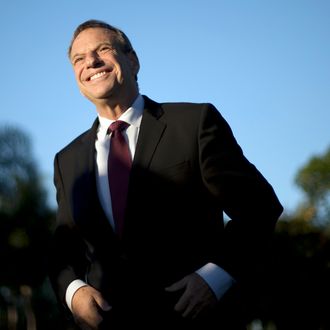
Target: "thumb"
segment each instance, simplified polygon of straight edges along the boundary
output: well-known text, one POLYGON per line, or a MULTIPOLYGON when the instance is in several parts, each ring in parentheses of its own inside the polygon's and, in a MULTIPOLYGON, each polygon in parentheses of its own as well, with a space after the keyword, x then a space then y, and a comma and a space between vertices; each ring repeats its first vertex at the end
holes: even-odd
POLYGON ((109 311, 113 308, 112 307, 101 295, 99 295, 95 297, 95 300, 98 306, 104 311, 109 311))
POLYGON ((186 278, 184 278, 180 280, 165 288, 166 291, 169 292, 174 292, 184 289, 186 285, 186 278))

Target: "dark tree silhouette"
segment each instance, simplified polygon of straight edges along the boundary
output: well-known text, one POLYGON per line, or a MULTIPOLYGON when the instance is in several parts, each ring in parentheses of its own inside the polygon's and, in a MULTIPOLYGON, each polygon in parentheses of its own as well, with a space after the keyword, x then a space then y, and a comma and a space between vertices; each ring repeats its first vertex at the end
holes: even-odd
POLYGON ((65 329, 61 325, 53 294, 48 283, 46 267, 47 250, 54 213, 47 205, 47 195, 42 185, 37 164, 34 157, 30 138, 25 132, 15 127, 3 126, 0 130, 0 258, 1 262, 0 281, 0 328, 27 329, 65 329))
POLYGON ((304 192, 306 196, 306 211, 309 212, 310 218, 319 225, 328 227, 330 223, 330 147, 323 155, 321 155, 312 157, 298 172, 295 180, 297 184, 304 192))

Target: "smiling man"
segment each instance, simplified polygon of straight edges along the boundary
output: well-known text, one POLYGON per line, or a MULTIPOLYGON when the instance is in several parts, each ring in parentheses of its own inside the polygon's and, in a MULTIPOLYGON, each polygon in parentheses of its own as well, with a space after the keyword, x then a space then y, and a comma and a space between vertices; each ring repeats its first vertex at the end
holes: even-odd
POLYGON ((57 191, 58 212, 50 253, 50 278, 59 302, 82 329, 125 329, 132 325, 149 329, 167 329, 176 325, 181 329, 245 329, 245 322, 241 306, 249 298, 242 295, 251 284, 256 282, 257 270, 267 256, 267 248, 282 208, 271 186, 256 168, 245 158, 228 124, 213 105, 208 103, 158 103, 139 93, 137 78, 140 66, 138 58, 127 36, 120 30, 102 21, 91 20, 81 24, 75 31, 68 51, 80 92, 95 105, 97 116, 93 126, 56 154, 54 164, 54 180, 57 191), (224 226, 223 213, 231 219, 224 226))

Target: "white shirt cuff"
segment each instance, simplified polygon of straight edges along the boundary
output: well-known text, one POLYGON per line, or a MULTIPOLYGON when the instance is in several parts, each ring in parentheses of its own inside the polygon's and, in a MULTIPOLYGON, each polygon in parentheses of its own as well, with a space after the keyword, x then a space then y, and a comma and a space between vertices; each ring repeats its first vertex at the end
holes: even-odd
POLYGON ((73 281, 72 281, 67 288, 65 297, 66 303, 71 312, 72 312, 72 300, 73 296, 78 289, 82 287, 88 285, 83 281, 78 279, 73 281))
POLYGON ((209 263, 197 270, 196 273, 202 277, 210 287, 216 296, 219 301, 227 291, 235 282, 231 275, 223 269, 217 265, 213 263, 209 263))

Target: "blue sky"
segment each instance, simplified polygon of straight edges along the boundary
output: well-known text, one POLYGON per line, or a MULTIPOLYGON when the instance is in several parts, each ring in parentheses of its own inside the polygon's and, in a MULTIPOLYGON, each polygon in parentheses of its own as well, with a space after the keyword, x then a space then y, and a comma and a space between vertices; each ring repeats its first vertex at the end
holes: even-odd
POLYGON ((288 212, 293 211, 303 199, 303 195, 293 182, 299 168, 305 164, 311 156, 322 154, 330 144, 330 0, 168 0, 164 1, 144 0, 122 0, 118 1, 102 0, 0 0, 0 39, 2 44, 0 54, 2 79, 1 83, 0 124, 14 125, 26 131, 32 138, 34 154, 48 192, 51 205, 55 205, 54 189, 52 183, 54 154, 79 134, 90 127, 96 115, 94 106, 82 97, 76 85, 66 52, 73 31, 78 24, 91 18, 104 20, 123 29, 132 41, 141 62, 139 82, 141 92, 158 101, 212 102, 230 124, 248 159, 256 165, 273 186, 288 212))

